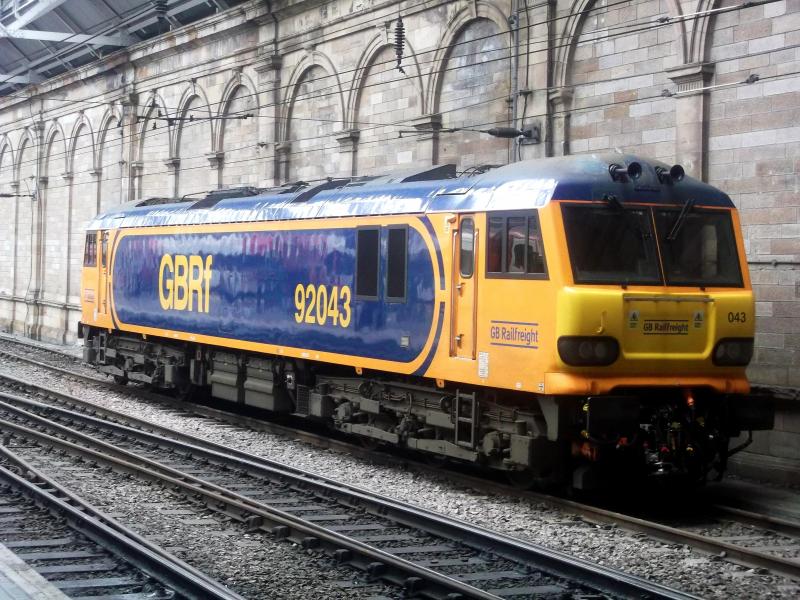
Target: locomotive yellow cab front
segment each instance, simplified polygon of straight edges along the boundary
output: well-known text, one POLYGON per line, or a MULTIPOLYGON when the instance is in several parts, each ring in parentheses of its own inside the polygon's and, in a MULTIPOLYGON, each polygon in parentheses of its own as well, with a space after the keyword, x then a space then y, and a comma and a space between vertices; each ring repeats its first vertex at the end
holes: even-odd
POLYGON ((750 389, 744 372, 752 353, 753 324, 734 321, 736 315, 753 315, 753 300, 750 292, 738 291, 703 292, 652 290, 591 289, 568 287, 558 293, 558 331, 560 368, 571 376, 548 375, 547 389, 553 393, 612 393, 616 388, 647 385, 665 387, 705 386, 721 393, 747 393, 750 389), (589 348, 591 340, 610 340, 607 348, 589 348), (572 342, 572 347, 565 344, 564 339, 572 342))

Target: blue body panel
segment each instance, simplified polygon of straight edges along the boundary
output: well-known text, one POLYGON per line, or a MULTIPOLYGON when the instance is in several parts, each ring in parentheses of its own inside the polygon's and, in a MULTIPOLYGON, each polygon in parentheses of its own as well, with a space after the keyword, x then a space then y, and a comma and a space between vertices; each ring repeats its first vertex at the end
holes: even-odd
POLYGON ((179 233, 159 235, 131 235, 123 237, 115 249, 113 268, 113 303, 120 323, 226 338, 408 363, 420 356, 431 331, 442 325, 434 323, 434 299, 435 287, 433 257, 420 233, 409 226, 406 299, 402 302, 387 302, 385 298, 387 229, 382 227, 378 300, 356 299, 355 278, 356 229, 347 228, 215 233, 179 233), (165 254, 213 256, 208 312, 162 309, 159 291, 160 262, 165 254), (296 322, 295 287, 299 285, 349 286, 352 292, 350 324, 346 327, 327 323, 323 325, 296 322))
POLYGON ((305 200, 302 191, 225 199, 208 208, 196 208, 190 202, 119 209, 98 216, 89 226, 88 230, 174 225, 269 221, 397 214, 418 214, 442 212, 479 212, 539 208, 553 200, 601 200, 606 193, 616 196, 620 202, 642 202, 681 206, 690 198, 698 205, 734 208, 730 198, 718 189, 690 177, 676 183, 661 183, 656 175, 655 166, 670 166, 632 156, 616 155, 579 155, 519 162, 475 176, 433 181, 349 185, 320 192, 305 200), (613 163, 626 166, 635 160, 643 167, 641 177, 635 181, 613 181, 609 174, 609 165, 613 163))

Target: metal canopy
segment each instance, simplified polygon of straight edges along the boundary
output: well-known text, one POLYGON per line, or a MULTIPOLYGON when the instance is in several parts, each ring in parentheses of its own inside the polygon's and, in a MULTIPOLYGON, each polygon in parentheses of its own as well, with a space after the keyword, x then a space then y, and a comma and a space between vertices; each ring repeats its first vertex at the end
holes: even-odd
POLYGON ((0 97, 12 94, 30 84, 34 84, 94 61, 119 49, 200 19, 240 3, 245 0, 0 0, 0 97))

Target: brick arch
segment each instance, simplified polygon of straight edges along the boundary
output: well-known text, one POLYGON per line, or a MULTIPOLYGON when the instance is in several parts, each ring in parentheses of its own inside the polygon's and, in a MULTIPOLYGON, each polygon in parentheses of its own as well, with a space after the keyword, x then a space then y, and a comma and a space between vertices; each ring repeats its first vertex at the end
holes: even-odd
POLYGON ((455 43, 464 30, 472 24, 483 19, 491 21, 496 25, 501 32, 511 34, 506 15, 495 3, 480 1, 472 5, 466 6, 452 18, 447 27, 432 61, 434 68, 430 77, 425 97, 426 101, 424 111, 428 113, 438 113, 442 85, 446 72, 447 64, 451 57, 455 43))
MULTIPOLYGON (((375 60, 381 52, 387 48, 393 48, 394 44, 385 42, 383 34, 376 34, 367 45, 356 68, 352 86, 349 93, 346 111, 345 127, 358 127, 359 107, 366 80, 375 64, 375 60)), ((406 39, 406 45, 409 51, 407 58, 412 59, 413 73, 408 76, 419 98, 420 115, 424 109, 425 98, 422 79, 416 53, 406 39)), ((410 65, 405 65, 404 69, 409 70, 410 65)))

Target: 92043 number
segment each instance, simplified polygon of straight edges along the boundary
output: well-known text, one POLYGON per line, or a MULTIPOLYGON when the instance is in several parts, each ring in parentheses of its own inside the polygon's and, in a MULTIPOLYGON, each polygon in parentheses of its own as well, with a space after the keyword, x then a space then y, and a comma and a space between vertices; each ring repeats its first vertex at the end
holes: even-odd
POLYGON ((747 316, 745 312, 728 312, 727 319, 729 323, 745 323, 747 320, 747 316))
POLYGON ((297 323, 324 325, 328 323, 345 328, 349 326, 351 319, 351 299, 352 295, 349 286, 333 286, 306 284, 299 283, 296 287, 294 293, 294 299, 296 310, 294 316, 297 323))

